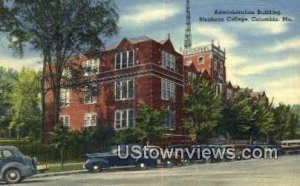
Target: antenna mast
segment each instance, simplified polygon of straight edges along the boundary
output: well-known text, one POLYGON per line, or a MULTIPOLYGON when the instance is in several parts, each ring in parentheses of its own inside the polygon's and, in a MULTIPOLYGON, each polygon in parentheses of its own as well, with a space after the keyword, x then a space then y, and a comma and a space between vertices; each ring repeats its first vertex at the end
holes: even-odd
POLYGON ((186 24, 185 35, 184 44, 184 48, 187 49, 191 48, 192 44, 191 31, 191 26, 190 11, 190 0, 186 0, 186 24))

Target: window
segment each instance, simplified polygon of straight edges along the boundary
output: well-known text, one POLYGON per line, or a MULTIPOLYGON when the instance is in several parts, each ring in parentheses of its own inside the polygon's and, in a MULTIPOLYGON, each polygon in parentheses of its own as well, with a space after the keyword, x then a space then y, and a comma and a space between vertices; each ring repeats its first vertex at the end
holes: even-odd
POLYGON ((217 60, 218 59, 214 58, 213 63, 213 67, 216 72, 218 68, 217 65, 217 60))
POLYGON ((72 78, 72 75, 70 67, 65 67, 62 72, 62 79, 68 79, 72 78))
POLYGON ((97 114, 95 113, 85 113, 84 116, 84 125, 85 127, 96 126, 97 124, 97 114))
POLYGON ((134 80, 132 79, 123 79, 125 80, 116 81, 115 84, 115 98, 116 100, 120 100, 133 99, 134 97, 134 80))
POLYGON ((200 64, 204 64, 204 59, 201 55, 201 57, 199 57, 198 63, 200 64))
POLYGON ((228 88, 227 91, 227 98, 228 100, 232 98, 233 94, 232 91, 233 90, 228 88))
POLYGON ((175 130, 176 126, 176 111, 168 110, 170 111, 166 114, 165 119, 164 126, 166 129, 175 130))
POLYGON ((171 54, 164 51, 162 51, 162 64, 163 68, 165 68, 169 70, 174 71, 176 70, 176 60, 175 56, 171 54))
POLYGON ((217 83, 216 86, 216 93, 217 95, 221 95, 223 91, 223 88, 221 83, 217 83))
POLYGON ((135 123, 135 113, 133 109, 125 109, 123 110, 116 110, 115 113, 115 118, 114 125, 116 130, 122 129, 126 129, 129 128, 134 127, 135 123))
POLYGON ((188 125, 192 125, 193 126, 194 125, 194 121, 193 117, 188 117, 188 120, 187 118, 186 122, 188 125))
POLYGON ((188 81, 192 81, 192 80, 196 79, 196 74, 192 72, 188 72, 188 81))
POLYGON ((99 58, 95 59, 90 59, 84 62, 83 65, 84 75, 86 76, 95 74, 99 73, 99 60, 100 62, 99 58))
POLYGON ((13 153, 9 150, 3 150, 2 153, 2 157, 7 158, 8 157, 12 157, 13 155, 13 153))
POLYGON ((60 106, 62 107, 66 107, 70 105, 70 91, 69 89, 61 88, 60 91, 60 106))
POLYGON ((126 51, 118 53, 115 54, 115 65, 116 69, 122 69, 134 66, 134 51, 132 50, 128 50, 130 51, 126 51))
POLYGON ((62 122, 64 126, 70 126, 69 120, 70 116, 66 115, 62 115, 58 118, 60 118, 60 122, 62 122))
POLYGON ((84 104, 90 104, 95 103, 97 102, 98 92, 98 87, 97 85, 93 85, 89 87, 86 87, 86 91, 84 97, 84 101, 83 99, 84 104))
POLYGON ((168 100, 175 101, 175 84, 174 82, 163 79, 161 81, 161 98, 164 100, 168 100))

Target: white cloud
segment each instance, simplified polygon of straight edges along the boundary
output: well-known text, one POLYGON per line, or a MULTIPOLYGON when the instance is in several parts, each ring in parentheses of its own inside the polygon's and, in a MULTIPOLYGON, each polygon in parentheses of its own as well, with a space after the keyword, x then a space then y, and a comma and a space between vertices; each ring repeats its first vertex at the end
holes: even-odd
POLYGON ((247 59, 246 57, 241 56, 233 54, 227 53, 226 66, 226 71, 227 81, 231 81, 234 85, 246 86, 248 86, 244 84, 238 76, 237 71, 238 73, 238 66, 242 64, 246 63, 247 59))
POLYGON ((39 57, 35 57, 19 58, 7 57, 4 57, 0 58, 0 66, 7 68, 12 68, 17 70, 21 70, 23 66, 24 67, 28 67, 37 69, 41 68, 41 64, 38 62, 41 62, 41 58, 39 57))
POLYGON ((300 56, 293 56, 283 60, 271 61, 268 62, 264 61, 263 63, 259 63, 255 65, 247 66, 244 67, 238 70, 238 75, 244 76, 260 74, 266 71, 271 70, 279 69, 287 67, 300 65, 300 56))
POLYGON ((181 11, 178 7, 169 5, 160 6, 152 4, 146 4, 148 5, 139 6, 132 8, 129 14, 127 14, 121 15, 120 22, 121 26, 131 27, 144 26, 144 25, 159 21, 162 21, 174 16, 181 11))
POLYGON ((300 37, 295 37, 297 38, 293 38, 282 42, 276 42, 272 44, 268 47, 267 46, 267 51, 272 52, 276 52, 288 50, 293 49, 300 49, 300 37))
POLYGON ((214 26, 214 27, 203 25, 202 25, 194 28, 196 34, 201 34, 199 35, 205 36, 215 41, 215 43, 219 42, 221 46, 226 48, 227 49, 233 48, 238 46, 239 44, 238 40, 236 39, 234 35, 227 32, 221 28, 219 27, 214 26))
POLYGON ((270 97, 268 98, 273 98, 274 96, 274 103, 278 104, 278 103, 282 102, 286 104, 300 104, 300 98, 299 100, 300 94, 300 87, 297 85, 300 85, 300 77, 298 76, 292 76, 290 77, 283 78, 276 80, 274 80, 270 82, 266 85, 267 95, 270 97))

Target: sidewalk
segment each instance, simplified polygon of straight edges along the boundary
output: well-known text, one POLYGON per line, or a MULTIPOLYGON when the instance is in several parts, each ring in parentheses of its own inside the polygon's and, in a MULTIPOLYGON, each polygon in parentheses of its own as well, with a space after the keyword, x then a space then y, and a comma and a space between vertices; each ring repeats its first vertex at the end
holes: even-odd
POLYGON ((55 176, 64 176, 68 175, 81 174, 89 172, 86 170, 77 170, 73 171, 67 171, 61 172, 45 173, 39 173, 31 177, 34 178, 48 177, 55 176))

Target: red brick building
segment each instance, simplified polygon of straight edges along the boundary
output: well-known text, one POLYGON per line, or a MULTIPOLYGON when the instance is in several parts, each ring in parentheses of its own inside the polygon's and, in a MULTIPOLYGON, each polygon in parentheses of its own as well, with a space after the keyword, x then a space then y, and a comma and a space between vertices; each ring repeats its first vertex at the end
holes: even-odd
MULTIPOLYGON (((233 96, 241 87, 232 85, 230 81, 226 81, 225 51, 212 43, 208 45, 183 50, 181 54, 175 51, 170 39, 158 42, 147 37, 138 37, 140 38, 128 39, 125 38, 117 44, 109 47, 95 58, 89 58, 86 56, 82 56, 78 59, 70 61, 68 65, 78 65, 84 69, 84 75, 90 78, 90 87, 84 91, 75 91, 63 88, 61 90, 61 100, 60 119, 73 130, 80 130, 85 127, 97 126, 102 124, 113 126, 115 130, 121 130, 130 128, 135 126, 135 117, 138 113, 140 104, 149 104, 153 109, 158 109, 163 107, 168 108, 169 112, 165 119, 165 135, 169 137, 163 144, 182 143, 190 141, 183 127, 183 119, 190 119, 183 113, 183 96, 184 92, 189 92, 190 89, 188 81, 197 77, 202 77, 207 80, 216 85, 216 93, 224 95, 227 101, 231 100, 233 96)), ((44 135, 46 136, 53 131, 54 124, 52 108, 53 96, 52 92, 48 91, 45 97, 45 104, 46 105, 44 135)), ((257 93, 253 92, 251 96, 255 99, 265 98, 267 102, 269 100, 264 93, 257 93)), ((63 76, 71 76, 66 67, 63 76)))
POLYGON ((183 50, 182 52, 183 56, 183 61, 186 67, 186 65, 188 65, 193 64, 196 69, 197 69, 198 73, 206 73, 208 74, 204 76, 208 79, 212 82, 216 84, 216 93, 219 94, 225 94, 226 92, 226 68, 225 64, 226 56, 225 49, 223 50, 218 46, 214 45, 213 41, 211 44, 206 45, 183 50))
MULTIPOLYGON (((61 120, 73 130, 79 130, 85 127, 95 126, 101 124, 106 124, 113 125, 116 131, 129 128, 135 126, 135 117, 138 112, 139 105, 144 104, 150 104, 155 110, 164 107, 169 108, 169 114, 165 120, 165 134, 170 137, 169 141, 176 140, 185 140, 186 136, 182 127, 184 80, 184 68, 182 55, 175 51, 170 39, 159 42, 153 40, 146 37, 139 38, 129 39, 125 38, 118 44, 108 48, 95 59, 89 59, 84 56, 79 59, 75 63, 83 66, 83 69, 90 69, 84 74, 91 77, 92 90, 88 90, 85 92, 77 92, 67 89, 61 89, 61 106, 60 116, 61 120)), ((45 127, 44 131, 46 135, 53 130, 54 125, 52 119, 50 104, 53 100, 52 92, 48 92, 46 96, 46 106, 45 127)))

